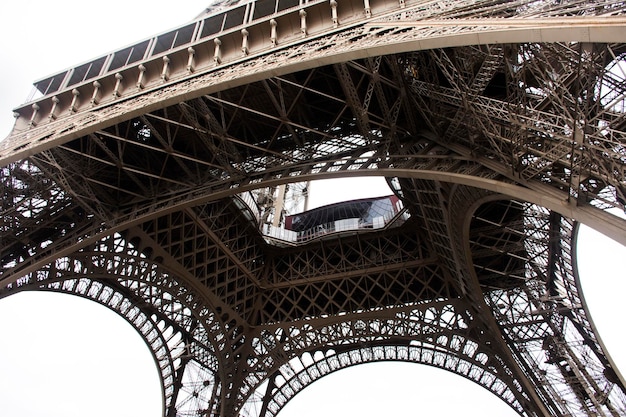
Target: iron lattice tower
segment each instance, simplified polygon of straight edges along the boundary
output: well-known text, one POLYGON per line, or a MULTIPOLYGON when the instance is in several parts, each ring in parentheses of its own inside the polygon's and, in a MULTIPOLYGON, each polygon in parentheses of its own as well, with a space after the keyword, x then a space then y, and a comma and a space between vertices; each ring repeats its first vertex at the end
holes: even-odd
POLYGON ((363 0, 246 0, 216 5, 183 26, 34 83, 42 96, 16 109, 15 129, 0 145, 2 205, 0 297, 26 290, 52 290, 87 297, 119 313, 141 333, 156 359, 163 386, 164 415, 273 416, 303 388, 326 374, 359 363, 393 359, 427 364, 455 372, 492 391, 523 416, 626 415, 626 385, 592 328, 578 284, 574 250, 577 225, 583 222, 626 245, 626 222, 605 211, 626 202, 626 65, 626 3, 613 1, 363 0), (385 176, 402 205, 402 210, 382 227, 333 233, 289 242, 261 232, 256 204, 248 192, 293 182, 349 176, 385 176))

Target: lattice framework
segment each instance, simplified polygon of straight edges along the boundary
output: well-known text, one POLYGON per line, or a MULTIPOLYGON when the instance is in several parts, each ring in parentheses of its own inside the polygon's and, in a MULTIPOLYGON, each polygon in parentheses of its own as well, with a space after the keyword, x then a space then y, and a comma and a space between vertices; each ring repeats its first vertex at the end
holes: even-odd
MULTIPOLYGON (((597 18, 623 29, 624 3, 602 1, 565 3, 516 1, 410 2, 376 2, 363 21, 356 2, 308 25, 301 40, 276 35, 267 51, 262 44, 238 48, 243 29, 224 31, 212 40, 216 54, 203 61, 200 44, 169 50, 159 75, 153 58, 118 73, 43 98, 29 108, 22 106, 14 134, 3 143, 2 194, 1 297, 26 289, 49 289, 77 294, 102 303, 125 317, 143 336, 160 366, 165 415, 275 415, 297 392, 328 372, 374 360, 405 360, 437 366, 465 376, 495 393, 522 415, 619 415, 626 410, 625 384, 600 343, 585 312, 573 262, 576 221, 586 221, 626 242, 626 223, 601 210, 624 205, 624 100, 625 96, 624 45, 608 35, 602 43, 554 27, 555 18, 570 19, 572 26, 602 34, 597 18), (407 216, 380 232, 333 237, 286 249, 277 247, 260 233, 255 213, 236 196, 242 192, 307 179, 365 175, 385 175, 407 208, 407 216), (546 28, 547 41, 536 43, 524 28, 546 28), (142 78, 135 92, 121 82, 138 72, 142 78), (92 102, 77 100, 94 88, 92 102), (478 32, 489 41, 467 41, 478 32)), ((270 26, 283 28, 289 18, 301 25, 303 14, 290 9, 270 26)), ((311 16, 323 3, 311 2, 307 9, 311 16)), ((250 34, 263 23, 250 22, 250 34)))

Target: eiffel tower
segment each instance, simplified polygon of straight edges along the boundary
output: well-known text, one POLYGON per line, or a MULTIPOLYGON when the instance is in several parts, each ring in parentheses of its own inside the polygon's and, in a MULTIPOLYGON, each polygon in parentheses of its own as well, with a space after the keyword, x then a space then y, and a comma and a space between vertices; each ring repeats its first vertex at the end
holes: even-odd
POLYGON ((35 82, 39 97, 15 109, 15 128, 0 145, 1 167, 0 298, 28 290, 58 291, 90 299, 120 314, 140 333, 158 362, 165 416, 274 416, 303 389, 327 374, 361 363, 401 361, 430 365, 461 375, 497 395, 522 416, 618 416, 626 414, 626 384, 594 330, 579 286, 575 247, 577 230, 581 222, 626 245, 626 222, 609 211, 626 203, 626 4, 612 1, 362 0, 228 0, 211 5, 195 19, 179 27, 35 82), (392 194, 285 215, 277 204, 279 190, 322 178, 385 177, 392 194))

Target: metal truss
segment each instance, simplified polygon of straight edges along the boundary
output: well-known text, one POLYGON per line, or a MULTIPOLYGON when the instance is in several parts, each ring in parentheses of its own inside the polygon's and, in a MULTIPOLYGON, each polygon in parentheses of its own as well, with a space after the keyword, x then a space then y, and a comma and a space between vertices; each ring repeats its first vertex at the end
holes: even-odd
POLYGON ((82 66, 47 81, 42 97, 20 108, 13 133, 0 144, 0 298, 25 290, 55 290, 87 297, 116 311, 137 329, 153 353, 161 374, 165 416, 274 416, 303 388, 325 375, 356 364, 384 360, 399 360, 431 365, 457 373, 492 391, 523 416, 617 416, 626 413, 625 383, 591 326, 578 283, 575 256, 576 229, 581 221, 626 244, 626 223, 605 210, 623 208, 626 200, 626 48, 618 33, 626 28, 625 3, 605 1, 374 1, 310 2, 284 9, 261 0, 230 5, 176 30, 147 41, 143 56, 126 49, 101 60, 109 65, 91 78, 82 66), (354 176, 384 176, 404 206, 403 216, 382 229, 352 231, 285 245, 263 234, 260 210, 247 193, 295 182, 354 176))

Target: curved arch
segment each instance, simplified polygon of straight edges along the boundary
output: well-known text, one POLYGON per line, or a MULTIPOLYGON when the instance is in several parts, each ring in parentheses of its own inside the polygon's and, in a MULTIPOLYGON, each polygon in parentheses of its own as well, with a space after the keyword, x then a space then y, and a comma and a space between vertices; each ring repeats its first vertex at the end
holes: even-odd
POLYGON ((258 363, 266 363, 265 356, 271 358, 284 357, 281 362, 267 369, 268 379, 251 381, 250 385, 256 387, 256 391, 243 398, 240 406, 246 411, 260 401, 264 403, 259 416, 274 415, 285 405, 288 400, 307 385, 327 373, 353 364, 388 359, 398 359, 439 366, 460 374, 478 383, 502 398, 520 413, 532 411, 531 401, 521 384, 515 379, 507 363, 490 344, 481 344, 482 326, 475 321, 464 302, 459 299, 406 307, 396 312, 382 312, 353 319, 349 316, 339 317, 323 327, 315 328, 306 323, 294 325, 287 329, 277 328, 275 333, 267 331, 254 343, 258 363), (289 352, 288 357, 280 352, 289 352))
POLYGON ((472 381, 440 368, 403 361, 378 361, 349 367, 330 374, 310 385, 289 401, 279 412, 278 417, 313 417, 321 415, 328 417, 342 417, 348 415, 369 416, 373 417, 385 415, 402 416, 415 414, 420 415, 483 417, 514 417, 520 415, 516 410, 489 391, 472 381))
POLYGON ((498 378, 497 374, 485 369, 485 364, 459 356, 450 357, 449 352, 443 352, 434 346, 427 346, 423 344, 414 343, 407 345, 398 345, 386 344, 357 347, 339 352, 331 348, 326 352, 317 351, 313 354, 305 353, 301 358, 308 355, 313 361, 306 367, 296 372, 288 373, 289 369, 284 367, 279 374, 273 376, 265 394, 263 406, 258 415, 260 417, 275 416, 300 392, 310 385, 326 376, 338 371, 362 364, 393 361, 404 362, 426 365, 449 371, 481 386, 500 398, 519 414, 524 415, 525 411, 504 383, 498 378))
MULTIPOLYGON (((235 59, 198 71, 201 76, 186 74, 165 87, 132 93, 129 97, 122 97, 119 103, 106 103, 109 113, 106 119, 97 119, 84 116, 85 111, 79 112, 82 116, 80 123, 75 123, 71 133, 65 131, 50 133, 48 128, 38 128, 14 135, 21 140, 11 144, 11 151, 1 152, 0 164, 4 165, 65 142, 107 127, 112 123, 138 116, 157 107, 154 102, 161 106, 217 92, 225 88, 244 84, 263 78, 345 61, 373 56, 438 48, 495 43, 548 42, 622 42, 621 32, 626 26, 626 20, 621 16, 597 18, 593 17, 565 16, 544 19, 538 24, 536 17, 531 14, 531 19, 519 19, 503 18, 504 22, 494 19, 476 19, 475 25, 468 25, 466 20, 461 20, 462 26, 455 20, 436 20, 431 23, 420 14, 418 19, 404 23, 393 22, 406 20, 407 12, 400 7, 397 1, 393 1, 392 11, 388 11, 380 21, 361 18, 343 25, 341 36, 329 36, 337 31, 337 25, 331 23, 328 15, 325 30, 310 39, 323 44, 306 50, 306 61, 299 58, 302 54, 301 42, 287 42, 287 46, 275 48, 277 52, 264 50, 242 57, 238 52, 235 59), (360 41, 355 49, 355 37, 360 41), (252 60, 260 61, 255 65, 251 65, 252 60), (190 84, 181 88, 181 84, 190 84), (154 95, 160 96, 156 101, 154 95)), ((295 21, 294 27, 299 26, 299 16, 294 13, 289 17, 295 21)))
POLYGON ((172 401, 174 377, 176 373, 175 359, 172 354, 173 348, 168 346, 168 341, 163 331, 159 327, 157 322, 139 309, 130 307, 134 305, 133 301, 118 291, 98 281, 83 278, 84 279, 67 279, 62 283, 50 283, 46 286, 32 291, 48 291, 76 296, 96 303, 110 310, 126 321, 137 333, 141 338, 150 352, 160 378, 161 398, 162 402, 161 407, 164 416, 172 401))
MULTIPOLYGON (((39 269, 32 278, 25 281, 20 290, 48 290, 76 295, 96 302, 112 310, 132 325, 144 340, 156 361, 163 392, 164 416, 184 415, 185 410, 213 409, 219 406, 219 398, 214 398, 214 394, 221 392, 218 373, 224 371, 219 369, 216 352, 221 348, 217 345, 218 335, 226 334, 215 314, 209 310, 200 296, 187 286, 181 285, 176 279, 161 271, 157 263, 135 253, 125 253, 121 256, 118 248, 113 242, 112 253, 98 252, 83 252, 71 257, 61 257, 46 268, 39 269), (145 308, 146 304, 160 308, 145 308)), ((136 250, 125 247, 132 252, 136 250)))
MULTIPOLYGON (((574 250, 572 252, 573 268, 573 275, 578 293, 585 312, 587 312, 589 325, 597 339, 599 345, 602 350, 606 354, 606 358, 610 366, 612 373, 615 373, 615 379, 620 382, 626 392, 626 381, 620 369, 616 364, 611 355, 611 353, 607 348, 597 328, 587 302, 583 288, 584 286, 581 279, 581 275, 579 271, 580 248, 579 241, 580 230, 582 225, 578 223, 574 223, 574 228, 572 232, 573 236, 572 242, 574 250)), ((613 379, 613 375, 607 374, 610 379, 613 379)))
POLYGON ((94 224, 92 230, 81 230, 82 239, 61 241, 62 247, 50 247, 48 256, 25 262, 23 267, 11 274, 5 274, 2 279, 4 285, 25 274, 31 273, 57 257, 65 256, 96 242, 108 235, 130 228, 148 220, 183 208, 216 201, 243 192, 260 188, 302 181, 363 176, 375 176, 420 179, 446 182, 452 184, 465 185, 494 192, 534 203, 585 224, 626 246, 626 221, 594 207, 577 205, 569 203, 566 195, 554 196, 554 192, 548 193, 543 190, 526 187, 492 179, 450 172, 387 168, 377 168, 370 171, 348 171, 305 174, 294 177, 285 176, 281 178, 268 179, 257 183, 231 187, 218 191, 212 191, 212 184, 208 190, 196 189, 167 201, 160 201, 144 208, 141 211, 118 217, 109 229, 103 230, 100 224, 94 224))
MULTIPOLYGON (((480 215, 481 208, 503 204, 509 213, 506 220, 501 209, 498 213, 503 217, 483 219, 500 225, 496 238, 508 246, 502 250, 494 245, 493 250, 500 258, 509 256, 511 260, 517 258, 517 262, 523 262, 526 275, 522 277, 523 282, 510 286, 504 282, 501 287, 480 281, 481 260, 474 258, 468 260, 475 283, 481 288, 486 302, 498 324, 501 334, 514 355, 525 358, 519 362, 534 363, 534 369, 525 369, 524 372, 537 388, 552 390, 560 386, 558 397, 570 399, 558 406, 567 409, 577 402, 580 407, 588 407, 587 402, 596 408, 615 413, 613 406, 621 407, 624 402, 624 382, 617 373, 613 372, 614 366, 589 317, 589 312, 584 304, 575 262, 575 236, 576 222, 556 212, 532 203, 522 203, 497 194, 477 199, 470 208, 463 228, 466 253, 469 259, 480 248, 485 249, 472 234, 470 221, 480 215), (585 362, 587 366, 567 386, 568 370, 585 362), (589 386, 594 392, 584 392, 576 386, 589 386), (513 240, 502 236, 508 233, 518 234, 513 240), (543 387, 538 381, 550 381, 543 387), (569 347, 564 350, 560 347, 565 345, 569 347)), ((503 278, 513 271, 496 271, 503 278)), ((481 228, 483 236, 490 233, 481 228)), ((506 268, 512 268, 510 260, 506 268)))
POLYGON ((61 281, 44 284, 34 291, 39 291, 43 290, 74 295, 93 301, 111 310, 131 325, 141 337, 150 351, 156 365, 160 379, 162 394, 163 416, 170 416, 179 404, 185 400, 180 394, 182 377, 186 374, 190 341, 181 335, 180 324, 168 322, 159 314, 150 315, 138 306, 142 304, 135 295, 125 294, 120 286, 116 289, 101 279, 77 278, 64 277, 61 281))

